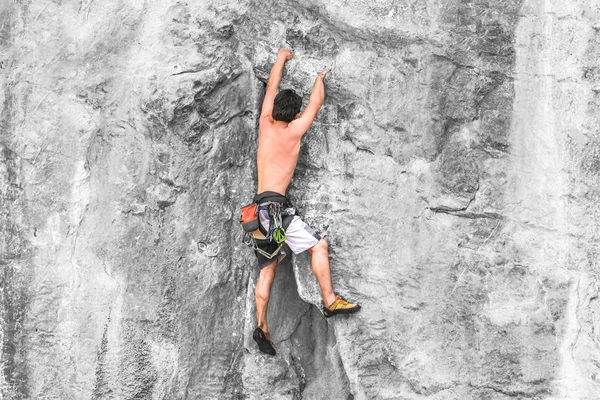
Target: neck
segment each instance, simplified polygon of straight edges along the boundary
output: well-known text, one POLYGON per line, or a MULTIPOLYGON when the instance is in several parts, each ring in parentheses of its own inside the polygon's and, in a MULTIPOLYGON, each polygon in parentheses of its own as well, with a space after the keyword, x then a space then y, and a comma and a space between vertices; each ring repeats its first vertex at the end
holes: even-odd
POLYGON ((274 120, 273 123, 274 126, 278 128, 283 128, 287 127, 289 123, 284 121, 282 121, 274 120))

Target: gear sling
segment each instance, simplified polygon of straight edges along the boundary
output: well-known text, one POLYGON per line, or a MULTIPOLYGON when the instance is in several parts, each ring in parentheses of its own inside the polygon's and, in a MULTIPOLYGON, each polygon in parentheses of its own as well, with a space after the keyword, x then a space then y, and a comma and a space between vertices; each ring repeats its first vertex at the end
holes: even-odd
POLYGON ((241 213, 240 222, 245 232, 243 242, 265 257, 271 259, 277 255, 284 244, 286 238, 285 231, 291 223, 296 212, 292 205, 286 197, 276 192, 265 192, 255 196, 254 202, 240 209, 241 213), (269 226, 267 230, 261 225, 259 215, 261 210, 266 210, 269 218, 269 226))

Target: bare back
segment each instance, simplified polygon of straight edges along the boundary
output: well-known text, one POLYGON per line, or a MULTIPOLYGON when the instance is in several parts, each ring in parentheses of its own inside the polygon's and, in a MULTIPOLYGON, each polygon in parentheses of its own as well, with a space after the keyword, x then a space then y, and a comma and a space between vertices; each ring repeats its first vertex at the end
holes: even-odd
POLYGON ((258 193, 266 191, 273 191, 285 195, 288 186, 293 176, 299 154, 301 135, 296 133, 284 123, 277 121, 275 122, 269 118, 265 118, 261 121, 259 133, 259 142, 257 156, 258 182, 258 193))
MULTIPOLYGON (((300 149, 300 141, 311 125, 324 100, 324 88, 323 79, 330 69, 326 67, 317 77, 307 106, 300 116, 296 114, 295 118, 288 123, 281 120, 274 120, 273 115, 274 103, 282 76, 285 62, 293 58, 293 54, 288 49, 280 49, 275 63, 270 73, 260 117, 259 142, 257 156, 258 180, 258 193, 272 191, 285 195, 294 173, 300 149)), ((295 114, 300 110, 300 103, 297 110, 291 109, 295 114)))

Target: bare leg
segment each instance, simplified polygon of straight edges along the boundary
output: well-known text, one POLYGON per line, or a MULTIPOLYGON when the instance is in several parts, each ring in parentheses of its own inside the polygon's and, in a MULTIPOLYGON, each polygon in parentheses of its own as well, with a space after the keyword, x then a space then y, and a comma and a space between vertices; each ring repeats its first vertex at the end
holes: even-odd
POLYGON ((257 318, 258 327, 264 332, 268 332, 267 315, 268 304, 272 285, 276 272, 278 261, 273 261, 272 263, 260 270, 260 274, 255 289, 255 294, 257 318))
POLYGON ((328 257, 328 243, 322 238, 317 244, 308 250, 312 256, 312 270, 317 279, 322 292, 323 300, 326 306, 331 305, 335 300, 335 295, 332 286, 330 269, 328 257))

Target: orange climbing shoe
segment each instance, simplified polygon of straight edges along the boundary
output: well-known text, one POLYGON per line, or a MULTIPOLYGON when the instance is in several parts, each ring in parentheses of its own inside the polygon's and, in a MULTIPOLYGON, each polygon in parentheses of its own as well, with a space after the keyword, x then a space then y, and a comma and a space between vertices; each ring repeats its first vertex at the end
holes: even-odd
POLYGON ((347 314, 354 313, 360 310, 361 306, 357 304, 350 303, 345 300, 340 296, 338 295, 335 300, 331 305, 327 307, 323 301, 323 313, 326 318, 328 318, 338 314, 347 314))

